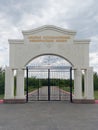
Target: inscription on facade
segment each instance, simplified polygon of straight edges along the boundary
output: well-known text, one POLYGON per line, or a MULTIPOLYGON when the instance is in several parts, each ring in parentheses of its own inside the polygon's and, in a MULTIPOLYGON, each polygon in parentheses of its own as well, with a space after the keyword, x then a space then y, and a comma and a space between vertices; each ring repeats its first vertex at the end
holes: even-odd
POLYGON ((70 40, 70 36, 30 36, 28 38, 30 43, 31 42, 66 42, 69 38, 70 40))

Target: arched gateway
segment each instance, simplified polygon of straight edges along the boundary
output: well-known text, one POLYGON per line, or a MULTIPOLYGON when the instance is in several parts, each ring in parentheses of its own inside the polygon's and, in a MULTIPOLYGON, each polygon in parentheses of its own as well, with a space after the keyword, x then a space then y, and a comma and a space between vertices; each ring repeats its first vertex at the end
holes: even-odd
POLYGON ((56 55, 62 57, 71 63, 72 67, 74 71, 74 93, 73 102, 79 103, 82 102, 92 103, 94 102, 93 85, 93 68, 89 66, 89 46, 90 40, 76 40, 75 38, 76 32, 64 29, 55 26, 51 26, 50 25, 46 26, 40 27, 39 28, 27 31, 22 31, 24 38, 23 40, 9 40, 9 48, 10 52, 9 59, 9 67, 6 67, 5 74, 5 103, 21 102, 25 102, 26 96, 25 98, 24 91, 24 68, 25 70, 27 64, 33 59, 41 55, 56 55), (14 70, 16 70, 17 81, 16 92, 16 96, 14 96, 14 70), (82 94, 82 70, 84 70, 84 97, 82 94))

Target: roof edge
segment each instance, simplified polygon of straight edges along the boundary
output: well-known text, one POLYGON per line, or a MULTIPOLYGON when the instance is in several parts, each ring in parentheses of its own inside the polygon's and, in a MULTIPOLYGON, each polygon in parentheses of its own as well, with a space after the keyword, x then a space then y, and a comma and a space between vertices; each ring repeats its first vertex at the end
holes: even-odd
POLYGON ((24 40, 20 39, 8 39, 9 44, 23 44, 24 42, 24 40))
POLYGON ((82 44, 80 43, 84 44, 82 43, 89 44, 90 44, 91 40, 89 39, 78 39, 74 40, 74 43, 79 43, 82 44))
POLYGON ((46 30, 48 29, 57 31, 68 34, 73 35, 77 34, 76 33, 76 32, 72 30, 68 30, 63 28, 52 25, 45 25, 34 29, 28 30, 24 30, 22 31, 23 35, 28 35, 32 33, 35 33, 39 31, 46 30))

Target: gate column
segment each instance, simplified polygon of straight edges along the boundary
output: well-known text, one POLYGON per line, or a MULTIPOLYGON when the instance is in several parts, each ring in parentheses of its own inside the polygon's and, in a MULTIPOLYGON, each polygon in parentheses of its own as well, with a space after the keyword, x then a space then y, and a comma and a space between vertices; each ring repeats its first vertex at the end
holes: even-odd
POLYGON ((16 99, 18 99, 17 102, 25 102, 24 89, 24 70, 22 69, 17 69, 17 72, 16 77, 17 75, 16 84, 17 84, 16 89, 16 99))
POLYGON ((93 69, 94 68, 90 67, 85 70, 84 81, 84 91, 85 89, 84 94, 84 99, 91 100, 95 99, 94 98, 94 94, 93 81, 93 69))
POLYGON ((74 100, 73 101, 82 99, 82 73, 81 69, 78 68, 74 70, 74 100))
POLYGON ((13 71, 10 67, 6 67, 5 70, 5 94, 4 101, 5 103, 9 102, 14 99, 14 69, 13 71))

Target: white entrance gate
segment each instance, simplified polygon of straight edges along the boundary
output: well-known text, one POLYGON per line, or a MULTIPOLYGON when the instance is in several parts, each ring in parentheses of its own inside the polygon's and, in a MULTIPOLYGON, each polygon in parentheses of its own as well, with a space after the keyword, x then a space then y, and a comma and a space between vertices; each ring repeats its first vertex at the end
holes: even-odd
POLYGON ((26 97, 24 95, 24 70, 27 64, 33 59, 39 56, 44 55, 56 55, 61 57, 65 59, 70 62, 73 68, 74 72, 74 97, 73 102, 88 102, 92 103, 94 102, 93 77, 93 68, 89 66, 89 46, 90 40, 79 40, 75 39, 76 32, 53 26, 47 25, 49 26, 43 26, 36 29, 31 30, 27 31, 22 31, 24 39, 20 40, 21 39, 15 40, 9 40, 9 48, 10 52, 9 59, 9 67, 6 67, 5 76, 5 103, 21 102, 25 102, 26 97), (16 70, 17 83, 16 92, 16 96, 14 96, 14 70, 16 70), (84 97, 82 94, 82 70, 84 70, 84 93, 84 97))

